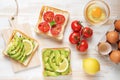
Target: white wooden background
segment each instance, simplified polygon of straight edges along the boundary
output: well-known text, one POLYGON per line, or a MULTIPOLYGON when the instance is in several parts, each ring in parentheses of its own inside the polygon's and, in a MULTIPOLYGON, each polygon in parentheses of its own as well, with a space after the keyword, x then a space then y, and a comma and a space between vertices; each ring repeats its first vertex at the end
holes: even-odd
MULTIPOLYGON (((109 5, 111 12, 111 13, 109 21, 107 24, 100 26, 90 26, 94 31, 93 39, 89 40, 89 48, 87 54, 88 55, 83 55, 74 48, 76 46, 71 45, 68 40, 68 39, 70 32, 72 32, 70 25, 73 20, 81 20, 85 26, 87 25, 83 15, 84 5, 90 0, 18 0, 19 7, 19 11, 17 19, 18 19, 18 24, 28 23, 33 26, 32 29, 34 29, 35 24, 36 25, 40 10, 43 5, 47 5, 51 6, 65 10, 69 11, 70 15, 70 19, 67 26, 65 33, 64 39, 62 44, 60 44, 51 40, 36 36, 33 31, 34 37, 40 41, 43 41, 40 46, 39 51, 39 56, 41 60, 41 49, 45 47, 63 47, 65 46, 70 48, 72 52, 71 55, 71 61, 72 69, 73 71, 71 76, 60 77, 56 78, 48 78, 44 80, 120 80, 120 64, 117 65, 111 62, 108 57, 104 57, 99 55, 95 50, 95 48, 98 43, 105 34, 110 27, 113 27, 113 21, 116 19, 120 19, 120 0, 103 0, 109 5), (85 74, 82 68, 82 59, 86 58, 87 57, 93 57, 99 60, 101 67, 101 71, 97 74, 93 76, 92 76, 85 74)), ((41 70, 41 66, 31 69, 17 73, 14 73, 12 70, 11 64, 9 60, 3 56, 2 51, 4 49, 5 45, 1 35, 0 33, 0 80, 43 80, 43 78, 41 70)), ((10 27, 8 20, 15 12, 16 10, 16 8, 14 0, 0 0, 0 31, 4 28, 10 27)))

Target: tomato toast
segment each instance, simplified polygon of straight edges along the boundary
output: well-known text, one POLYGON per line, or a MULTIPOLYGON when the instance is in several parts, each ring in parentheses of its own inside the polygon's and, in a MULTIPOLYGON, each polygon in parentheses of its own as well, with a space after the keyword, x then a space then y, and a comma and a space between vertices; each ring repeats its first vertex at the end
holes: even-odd
POLYGON ((51 7, 47 6, 43 6, 40 13, 38 21, 36 26, 35 31, 39 34, 45 35, 53 38, 59 41, 62 41, 65 29, 68 21, 69 15, 70 14, 66 11, 65 11, 51 7))
POLYGON ((29 63, 32 57, 36 51, 38 47, 38 42, 34 39, 28 36, 20 31, 17 30, 13 30, 13 32, 11 38, 10 38, 5 50, 3 52, 4 55, 20 63, 25 66, 27 66, 29 63))

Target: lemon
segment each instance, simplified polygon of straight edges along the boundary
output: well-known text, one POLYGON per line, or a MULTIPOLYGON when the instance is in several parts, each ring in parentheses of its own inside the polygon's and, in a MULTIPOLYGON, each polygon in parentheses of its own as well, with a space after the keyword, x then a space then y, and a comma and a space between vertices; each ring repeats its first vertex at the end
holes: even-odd
POLYGON ((86 58, 88 59, 84 59, 83 62, 83 68, 85 72, 92 75, 98 73, 96 72, 100 71, 100 65, 98 61, 96 59, 92 58, 86 58))
POLYGON ((65 58, 64 58, 62 63, 61 63, 56 71, 59 72, 64 72, 68 69, 69 65, 68 60, 65 58))
POLYGON ((23 40, 23 41, 25 52, 26 55, 32 54, 31 53, 33 49, 33 47, 32 42, 26 39, 27 40, 23 40))

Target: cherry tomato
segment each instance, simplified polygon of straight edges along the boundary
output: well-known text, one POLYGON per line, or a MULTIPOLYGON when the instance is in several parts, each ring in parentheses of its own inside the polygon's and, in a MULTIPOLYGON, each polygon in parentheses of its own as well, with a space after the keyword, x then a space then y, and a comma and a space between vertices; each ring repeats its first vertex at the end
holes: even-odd
POLYGON ((88 49, 88 42, 85 40, 81 40, 76 46, 76 47, 79 51, 84 52, 88 49))
POLYGON ((53 25, 51 28, 51 34, 55 36, 59 35, 60 31, 61 33, 62 26, 59 24, 55 24, 57 25, 53 25))
POLYGON ((59 24, 63 24, 65 21, 65 17, 64 16, 60 14, 56 14, 54 18, 56 23, 59 24))
POLYGON ((54 17, 54 13, 52 11, 48 11, 44 13, 43 18, 46 22, 50 22, 53 21, 54 17))
POLYGON ((76 20, 72 22, 71 27, 73 31, 77 32, 81 31, 82 26, 79 21, 76 20))
POLYGON ((90 38, 93 34, 93 30, 91 28, 87 27, 86 27, 82 29, 82 34, 84 38, 90 38))
POLYGON ((74 32, 72 33, 71 33, 69 37, 69 41, 73 44, 77 44, 80 40, 80 33, 78 32, 74 32))
POLYGON ((48 23, 47 22, 43 22, 39 24, 38 27, 39 30, 45 33, 49 31, 50 29, 50 27, 48 23))

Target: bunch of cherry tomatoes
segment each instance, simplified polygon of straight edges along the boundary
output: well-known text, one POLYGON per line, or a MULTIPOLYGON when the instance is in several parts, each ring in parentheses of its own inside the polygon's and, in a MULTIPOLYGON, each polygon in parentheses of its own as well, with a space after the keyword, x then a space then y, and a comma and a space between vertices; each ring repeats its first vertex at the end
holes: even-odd
POLYGON ((77 51, 78 50, 81 52, 85 52, 88 48, 88 41, 85 39, 90 38, 91 38, 93 34, 93 30, 91 28, 87 27, 83 27, 79 21, 77 20, 76 20, 71 23, 71 27, 73 31, 70 35, 69 38, 70 43, 75 44, 76 44, 77 51))

